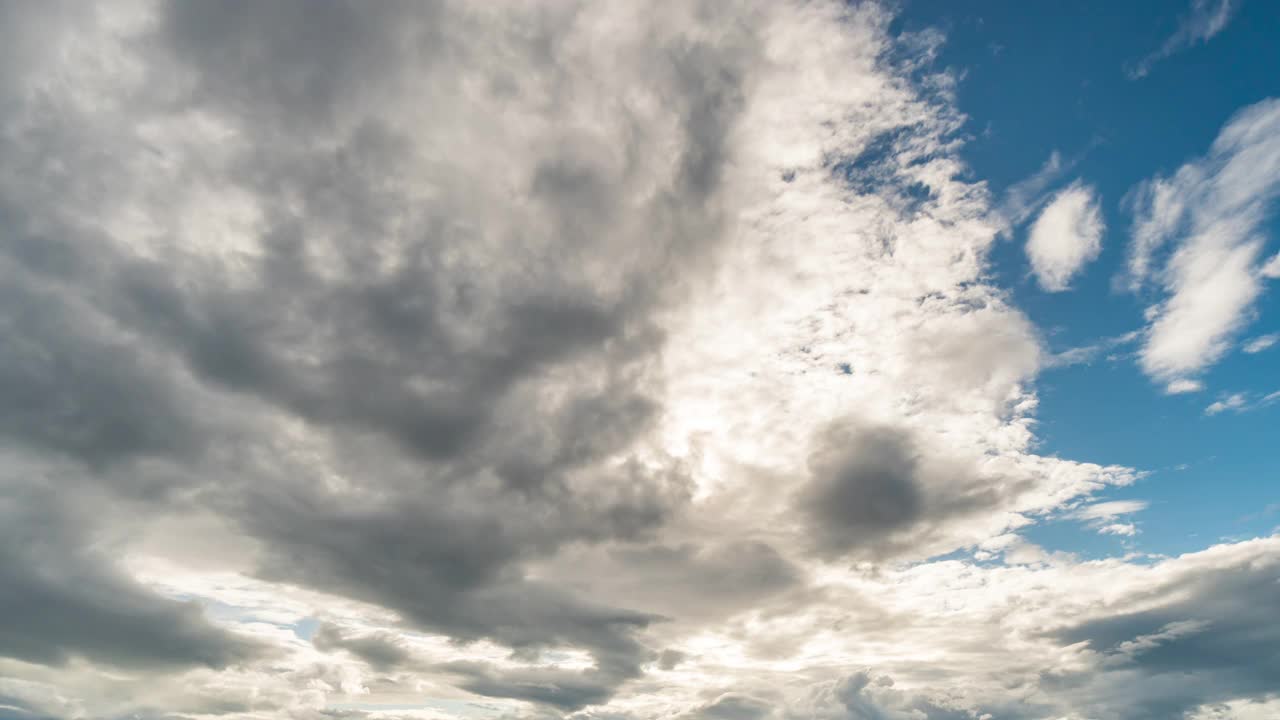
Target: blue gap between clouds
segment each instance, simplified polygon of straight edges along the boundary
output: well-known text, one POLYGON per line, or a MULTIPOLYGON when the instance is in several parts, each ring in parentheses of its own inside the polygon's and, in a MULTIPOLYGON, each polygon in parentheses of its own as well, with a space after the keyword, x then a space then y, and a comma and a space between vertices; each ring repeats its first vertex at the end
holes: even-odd
MULTIPOLYGON (((1113 291, 1112 280, 1123 268, 1131 220, 1122 199, 1137 183, 1203 155, 1228 119, 1244 107, 1280 93, 1280 2, 1245 2, 1229 26, 1216 37, 1157 62, 1145 78, 1130 81, 1123 69, 1161 45, 1189 9, 1190 2, 952 2, 948 0, 907 0, 892 29, 899 33, 938 27, 947 36, 936 66, 960 72, 957 96, 970 138, 961 154, 976 180, 985 181, 997 200, 1012 185, 1036 172, 1055 150, 1071 165, 1053 189, 1079 179, 1098 189, 1107 225, 1102 254, 1065 293, 1045 294, 1029 276, 1023 248, 1025 226, 992 250, 992 278, 1035 323, 1054 351, 1087 345, 1143 327, 1143 310, 1157 298, 1113 291)), ((1131 551, 1172 554, 1199 550, 1222 540, 1266 535, 1280 523, 1273 506, 1280 502, 1280 403, 1240 414, 1205 415, 1204 408, 1221 394, 1245 391, 1258 396, 1280 389, 1280 347, 1253 356, 1234 351, 1203 375, 1206 392, 1171 397, 1138 370, 1134 357, 1138 344, 1111 349, 1119 358, 1043 371, 1038 383, 1040 452, 1081 461, 1128 465, 1151 473, 1133 487, 1112 489, 1099 499, 1144 499, 1152 506, 1124 520, 1137 522, 1142 532, 1134 539, 1103 536, 1074 521, 1041 521, 1021 534, 1046 548, 1097 558, 1131 551)), ((1280 330, 1280 290, 1273 281, 1242 338, 1280 330)), ((1280 250, 1280 222, 1271 223, 1268 253, 1280 250)))

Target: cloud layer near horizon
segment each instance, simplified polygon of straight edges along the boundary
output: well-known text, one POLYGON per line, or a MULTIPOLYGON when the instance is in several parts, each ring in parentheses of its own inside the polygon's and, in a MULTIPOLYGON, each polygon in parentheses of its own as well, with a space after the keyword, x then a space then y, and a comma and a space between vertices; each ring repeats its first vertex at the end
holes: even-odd
POLYGON ((1275 538, 1221 546, 1180 558, 1083 561, 1037 549, 1015 531, 1049 516, 1101 521, 1140 510, 1086 504, 1092 493, 1138 479, 1135 470, 1036 454, 1034 378, 1047 361, 1036 329, 986 278, 986 254, 1004 224, 982 185, 962 179, 951 77, 930 68, 938 34, 890 34, 886 9, 833 3, 381 3, 0 4, 0 318, 7 340, 0 348, 0 548, 0 718, 893 718, 1165 718, 1243 708, 1278 686, 1277 635, 1253 632, 1277 612, 1275 538))

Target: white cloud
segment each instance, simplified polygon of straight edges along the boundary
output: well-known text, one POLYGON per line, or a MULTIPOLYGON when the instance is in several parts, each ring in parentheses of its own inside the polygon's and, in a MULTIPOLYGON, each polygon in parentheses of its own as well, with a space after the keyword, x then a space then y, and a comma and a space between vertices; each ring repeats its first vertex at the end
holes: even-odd
POLYGON ((1280 278, 1280 252, 1265 262, 1260 270, 1261 275, 1266 278, 1271 279, 1280 278))
POLYGON ((1166 386, 1166 394, 1181 394, 1199 392, 1205 387, 1201 381, 1183 378, 1174 380, 1166 386))
POLYGON ((1101 250, 1101 238, 1105 228, 1094 189, 1077 183, 1057 193, 1031 227, 1026 247, 1026 252, 1041 287, 1050 292, 1060 292, 1068 289, 1070 280, 1089 262, 1096 258, 1101 250))
POLYGON ((1248 404, 1248 397, 1243 393, 1232 393, 1213 403, 1206 407, 1204 412, 1208 415, 1215 415, 1229 410, 1238 412, 1246 408, 1248 404))
POLYGON ((1239 392, 1226 395, 1206 408, 1205 413, 1209 415, 1214 415, 1227 411, 1241 413, 1264 408, 1280 400, 1280 391, 1276 391, 1260 396, 1253 393, 1239 392))
POLYGON ((1105 534, 1130 537, 1136 535, 1139 531, 1134 523, 1111 523, 1101 526, 1096 530, 1101 534, 1105 534))
POLYGON ((1135 219, 1129 265, 1131 287, 1139 287, 1151 277, 1158 253, 1166 244, 1175 243, 1171 254, 1157 276, 1168 297, 1148 310, 1151 323, 1141 357, 1142 370, 1156 379, 1173 380, 1201 370, 1225 354, 1236 331, 1246 323, 1252 306, 1262 290, 1259 261, 1264 228, 1274 200, 1280 190, 1280 100, 1267 100, 1241 111, 1226 124, 1205 157, 1184 165, 1170 178, 1154 178, 1139 187, 1135 195, 1135 219))
POLYGON ((1126 71, 1131 79, 1138 79, 1148 75, 1154 64, 1184 49, 1206 42, 1222 31, 1231 20, 1241 0, 1192 0, 1192 4, 1186 14, 1180 18, 1177 30, 1165 40, 1161 47, 1143 58, 1126 71))
POLYGON ((1115 361, 1128 356, 1131 351, 1119 349, 1132 344, 1141 339, 1143 331, 1132 331, 1116 336, 1103 338, 1093 343, 1071 348, 1054 353, 1048 356, 1045 361, 1045 367, 1065 367, 1080 364, 1092 364, 1099 356, 1103 356, 1107 361, 1115 361))
POLYGON ((1073 512, 1071 516, 1083 520, 1099 520, 1110 519, 1122 515, 1135 513, 1146 509, 1148 505, 1147 501, 1127 500, 1125 501, 1112 501, 1089 504, 1073 512))
POLYGON ((1192 714, 1188 716, 1188 720, 1272 720, 1280 715, 1280 698, 1267 700, 1235 700, 1219 703, 1208 704, 1200 707, 1192 714))
POLYGON ((1242 346, 1244 352, 1250 354, 1254 354, 1262 352, 1274 346, 1280 339, 1280 333, 1272 333, 1253 338, 1245 342, 1242 346))
POLYGON ((1035 173, 1009 187, 997 213, 1004 226, 1002 230, 1005 234, 1010 233, 1014 227, 1022 224, 1038 209, 1042 206, 1049 197, 1047 190, 1075 165, 1075 161, 1064 160, 1059 152, 1055 150, 1035 173))
POLYGON ((1117 518, 1145 510, 1148 506, 1148 502, 1136 500, 1102 502, 1089 504, 1073 511, 1067 516, 1083 522, 1100 534, 1130 537, 1137 535, 1139 531, 1137 525, 1131 522, 1117 522, 1117 518))

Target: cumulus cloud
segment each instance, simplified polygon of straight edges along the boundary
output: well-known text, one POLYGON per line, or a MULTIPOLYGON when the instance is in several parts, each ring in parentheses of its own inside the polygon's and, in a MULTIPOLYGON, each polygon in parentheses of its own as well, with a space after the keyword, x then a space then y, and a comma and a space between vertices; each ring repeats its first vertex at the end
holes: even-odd
MULTIPOLYGON (((662 334, 652 319, 723 237, 721 175, 743 99, 754 39, 751 23, 701 37, 685 35, 682 13, 662 14, 608 51, 591 44, 598 25, 633 20, 579 8, 484 11, 477 8, 243 3, 206 10, 180 4, 110 6, 77 25, 52 23, 46 48, 22 45, 27 74, 6 76, 3 197, 6 325, 22 342, 6 343, 0 376, 16 398, 2 424, 8 441, 42 457, 81 460, 108 495, 141 493, 163 514, 181 488, 259 541, 254 574, 393 607, 412 625, 464 641, 491 639, 515 649, 564 644, 588 650, 602 668, 598 701, 637 669, 648 653, 633 635, 653 618, 596 604, 526 577, 520 563, 570 542, 639 537, 658 525, 688 496, 678 463, 634 446, 657 412, 653 362, 662 334), (60 44, 123 63, 101 73, 80 60, 53 96, 40 84, 62 74, 60 44)), ((6 650, 34 660, 61 661, 60 635, 18 620, 55 591, 67 594, 67 640, 108 663, 154 652, 178 662, 222 666, 243 655, 193 608, 146 596, 125 581, 68 567, 31 577, 32 595, 5 620, 36 633, 6 650), (121 598, 120 610, 94 599, 108 592, 121 598)), ((391 657, 365 641, 334 639, 321 639, 384 665, 391 657)), ((499 686, 471 684, 476 692, 511 696, 499 686)))
POLYGON ((1105 228, 1095 191, 1090 187, 1077 183, 1056 194, 1031 227, 1026 245, 1026 252, 1041 288, 1051 292, 1060 292, 1068 289, 1070 280, 1088 263, 1097 257, 1101 250, 1101 238, 1105 228))
POLYGON ((1128 271, 1133 287, 1140 287, 1163 261, 1156 278, 1167 296, 1148 313, 1151 322, 1141 356, 1142 369, 1152 377, 1167 380, 1199 371, 1225 354, 1236 332, 1248 322, 1250 309, 1263 290, 1259 261, 1263 247, 1265 226, 1280 187, 1280 101, 1266 100, 1241 111, 1224 126, 1206 156, 1183 165, 1171 178, 1158 177, 1141 184, 1134 195, 1135 218, 1128 271), (1174 245, 1166 257, 1160 254, 1164 246, 1174 245))
MULTIPOLYGON (((0 413, 0 711, 23 717, 456 717, 479 713, 508 718, 795 717, 944 718, 1031 715, 1130 717, 1147 691, 1115 692, 1161 647, 1196 637, 1182 621, 1217 625, 1235 607, 1186 607, 1143 593, 1154 579, 1195 594, 1221 579, 1268 609, 1261 573, 1275 555, 1271 541, 1163 563, 1079 562, 1020 541, 1018 530, 1140 476, 1135 470, 1037 454, 1035 378, 1050 361, 1036 329, 990 281, 987 255, 1002 225, 983 184, 965 179, 950 75, 932 69, 938 33, 893 34, 887 9, 839 2, 637 5, 621 3, 177 3, 122 0, 79 13, 50 4, 1 5, 0 40, 0 294, 0 383, 9 401, 0 413), (980 564, 954 559, 983 547, 994 553, 980 564)), ((1259 697, 1265 669, 1239 680, 1196 666, 1178 707, 1259 697)), ((1267 636, 1244 649, 1269 652, 1267 636)))
POLYGON ((1130 79, 1139 79, 1148 75, 1155 64, 1183 50, 1208 41, 1227 27, 1239 5, 1241 0, 1192 0, 1191 6, 1179 20, 1177 29, 1163 43, 1160 47, 1125 70, 1130 79))

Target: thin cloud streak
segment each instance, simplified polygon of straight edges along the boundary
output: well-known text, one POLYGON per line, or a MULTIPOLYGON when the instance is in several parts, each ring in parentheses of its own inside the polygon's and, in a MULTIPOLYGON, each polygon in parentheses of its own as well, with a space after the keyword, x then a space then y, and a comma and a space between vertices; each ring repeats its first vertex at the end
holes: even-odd
POLYGON ((1125 70, 1130 80, 1136 80, 1147 76, 1158 62, 1193 46, 1205 43, 1224 30, 1232 19, 1242 0, 1192 0, 1192 4, 1185 15, 1180 19, 1177 30, 1165 40, 1161 47, 1125 70))

